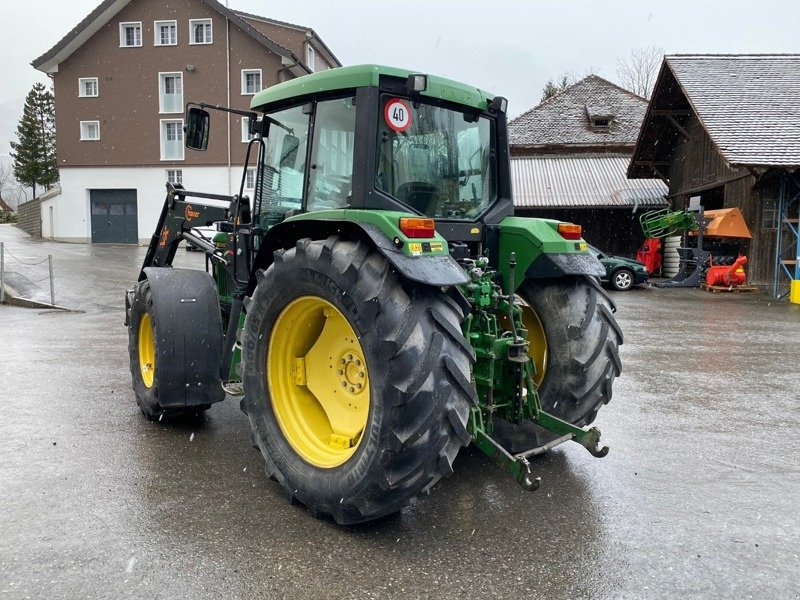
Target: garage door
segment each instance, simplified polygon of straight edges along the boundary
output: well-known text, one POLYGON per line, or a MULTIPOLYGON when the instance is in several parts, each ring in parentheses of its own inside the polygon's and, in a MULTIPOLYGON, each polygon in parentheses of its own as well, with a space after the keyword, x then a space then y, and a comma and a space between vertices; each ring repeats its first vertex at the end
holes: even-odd
POLYGON ((134 244, 138 242, 137 208, 137 201, 136 190, 116 189, 112 190, 90 190, 91 220, 92 243, 123 243, 134 244))

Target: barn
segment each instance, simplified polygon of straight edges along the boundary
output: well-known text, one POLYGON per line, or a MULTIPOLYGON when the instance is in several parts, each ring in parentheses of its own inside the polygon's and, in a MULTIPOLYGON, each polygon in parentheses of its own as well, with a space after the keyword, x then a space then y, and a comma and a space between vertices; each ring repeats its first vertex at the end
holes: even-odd
POLYGON ((525 216, 551 218, 582 224, 585 239, 610 253, 632 257, 643 239, 639 224, 639 215, 645 211, 666 207, 667 186, 659 180, 630 180, 625 175, 647 106, 646 100, 596 75, 590 75, 510 121, 509 131, 515 212, 525 216))
POLYGON ((672 55, 664 58, 627 173, 632 180, 659 180, 667 185, 670 205, 677 210, 685 209, 693 198, 705 209, 740 208, 752 235, 752 239, 742 241, 740 251, 748 256, 748 283, 764 286, 776 297, 784 297, 794 288, 800 296, 798 209, 800 198, 800 55, 672 55))

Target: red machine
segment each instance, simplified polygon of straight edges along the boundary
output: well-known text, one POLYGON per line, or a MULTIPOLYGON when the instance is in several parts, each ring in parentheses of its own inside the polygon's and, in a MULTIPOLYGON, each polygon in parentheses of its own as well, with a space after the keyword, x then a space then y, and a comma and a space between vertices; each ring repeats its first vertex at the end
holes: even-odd
POLYGON ((661 239, 657 238, 647 238, 636 252, 636 260, 644 264, 649 274, 660 272, 662 267, 661 246, 661 239))
MULTIPOLYGON (((710 266, 706 275, 706 283, 710 286, 735 286, 744 285, 746 278, 746 274, 743 265, 747 263, 747 256, 740 255, 732 266, 710 266)), ((709 257, 710 262, 712 257, 709 257)))

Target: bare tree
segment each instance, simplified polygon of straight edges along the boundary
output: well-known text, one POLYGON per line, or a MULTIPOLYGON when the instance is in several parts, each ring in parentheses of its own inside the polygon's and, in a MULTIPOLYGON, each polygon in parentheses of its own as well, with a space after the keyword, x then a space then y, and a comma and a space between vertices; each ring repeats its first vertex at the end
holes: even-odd
POLYGON ((655 46, 633 49, 627 59, 619 59, 617 73, 622 86, 640 96, 649 99, 656 79, 663 55, 663 48, 655 46))
POLYGON ((16 211, 19 205, 28 200, 28 193, 24 186, 18 182, 14 176, 12 166, 4 162, 0 162, 0 196, 12 209, 16 211))

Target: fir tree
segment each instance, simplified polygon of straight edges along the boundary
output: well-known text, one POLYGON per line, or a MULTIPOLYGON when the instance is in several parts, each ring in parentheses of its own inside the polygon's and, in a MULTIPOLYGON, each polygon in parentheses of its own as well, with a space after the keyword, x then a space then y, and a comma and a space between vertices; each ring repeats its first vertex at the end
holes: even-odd
POLYGON ((14 174, 18 181, 33 188, 33 196, 36 197, 36 186, 39 185, 48 189, 58 181, 55 145, 55 107, 53 94, 40 83, 36 83, 26 97, 24 109, 17 130, 18 142, 11 142, 14 174))
POLYGON ((563 91, 575 83, 575 78, 569 74, 563 74, 560 80, 553 81, 553 79, 548 80, 543 89, 540 103, 563 91))

